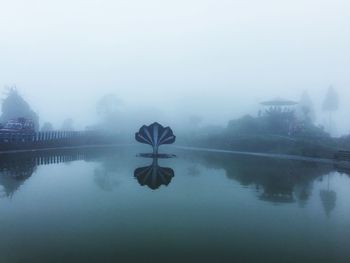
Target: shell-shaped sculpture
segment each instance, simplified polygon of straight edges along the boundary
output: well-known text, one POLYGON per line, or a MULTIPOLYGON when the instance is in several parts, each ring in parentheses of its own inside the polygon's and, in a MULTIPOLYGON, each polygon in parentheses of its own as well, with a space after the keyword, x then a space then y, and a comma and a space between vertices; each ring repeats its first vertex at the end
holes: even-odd
POLYGON ((156 122, 148 126, 145 125, 141 127, 139 131, 135 134, 135 138, 138 142, 151 145, 153 148, 153 154, 156 155, 158 154, 158 149, 160 145, 165 144, 171 144, 175 142, 176 137, 170 127, 164 127, 158 123, 156 122))
POLYGON ((162 185, 166 185, 170 184, 171 181, 174 176, 174 172, 173 169, 164 167, 160 167, 156 158, 154 158, 153 161, 152 165, 146 167, 142 167, 138 168, 134 171, 134 175, 138 181, 141 186, 147 185, 150 188, 154 190, 158 188, 162 185))

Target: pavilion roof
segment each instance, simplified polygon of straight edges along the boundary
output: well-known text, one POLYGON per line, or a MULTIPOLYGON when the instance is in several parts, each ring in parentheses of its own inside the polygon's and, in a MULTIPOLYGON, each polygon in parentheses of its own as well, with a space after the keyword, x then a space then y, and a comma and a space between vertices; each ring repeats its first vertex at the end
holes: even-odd
POLYGON ((289 100, 278 98, 276 99, 275 99, 268 101, 261 102, 260 104, 264 106, 291 106, 296 105, 299 103, 291 100, 289 100))

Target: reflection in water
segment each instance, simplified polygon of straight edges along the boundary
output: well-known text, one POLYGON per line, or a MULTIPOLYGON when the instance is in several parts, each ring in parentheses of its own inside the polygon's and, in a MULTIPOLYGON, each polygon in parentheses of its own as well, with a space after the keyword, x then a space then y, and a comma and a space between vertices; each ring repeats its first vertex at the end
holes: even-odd
MULTIPOLYGON (((259 200, 283 204, 296 202, 303 207, 309 199, 312 193, 315 180, 321 180, 328 175, 328 188, 320 190, 319 197, 328 216, 336 208, 336 193, 330 189, 329 182, 332 172, 348 173, 344 168, 325 163, 285 160, 278 160, 270 158, 263 158, 198 152, 194 154, 190 152, 181 152, 181 159, 191 162, 186 174, 200 178, 202 167, 220 169, 224 169, 227 178, 237 181, 242 185, 254 189, 259 200)), ((119 185, 119 173, 127 167, 132 168, 134 164, 130 153, 124 154, 122 149, 74 149, 11 154, 2 155, 0 159, 0 195, 4 197, 11 197, 20 187, 35 171, 38 166, 80 160, 98 162, 99 166, 94 169, 94 181, 102 190, 110 191, 119 185)), ((138 168, 134 171, 134 175, 140 185, 146 185, 152 189, 157 189, 162 185, 169 185, 174 175, 173 169, 159 166, 158 159, 153 159, 152 164, 148 166, 138 168)), ((173 156, 165 156, 169 159, 173 156)))
POLYGON ((169 184, 174 176, 174 172, 173 169, 164 167, 160 167, 158 164, 158 158, 153 158, 152 164, 149 166, 137 168, 134 172, 134 176, 136 177, 138 181, 141 186, 147 185, 150 188, 154 190, 159 188, 161 185, 165 185, 165 186, 169 185, 169 184))
POLYGON ((266 185, 265 184, 263 193, 261 193, 260 198, 261 200, 282 203, 288 203, 295 202, 293 194, 293 187, 286 182, 285 181, 286 185, 281 184, 278 188, 274 187, 277 185, 266 185))
POLYGON ((320 193, 320 197, 325 211, 328 217, 329 216, 330 216, 331 211, 335 208, 336 204, 336 193, 335 191, 325 190, 321 190, 320 193))
MULTIPOLYGON (((296 202, 303 207, 308 200, 310 198, 315 180, 322 180, 323 176, 328 176, 335 171, 348 174, 347 170, 338 167, 328 163, 324 163, 278 159, 247 156, 232 155, 198 152, 194 154, 184 152, 183 155, 188 159, 194 161, 194 163, 200 163, 207 168, 224 169, 227 177, 237 181, 246 187, 251 187, 256 190, 258 199, 274 203, 291 203, 296 202)), ((320 197, 326 212, 328 214, 336 207, 336 193, 328 188, 327 190, 321 190, 320 197)), ((188 173, 193 174, 192 166, 188 173)))
POLYGON ((94 180, 98 187, 99 186, 101 190, 107 191, 111 191, 116 187, 119 185, 119 181, 117 180, 114 172, 109 170, 104 166, 102 167, 96 168, 94 171, 94 180))
POLYGON ((331 190, 330 189, 329 173, 327 176, 327 189, 320 190, 320 196, 324 210, 325 210, 327 216, 330 216, 330 214, 334 209, 336 206, 336 192, 331 190))
POLYGON ((201 172, 200 171, 198 167, 198 165, 190 165, 192 166, 188 167, 187 172, 189 175, 194 176, 199 176, 201 172))
POLYGON ((36 162, 33 158, 21 159, 12 159, 4 157, 6 158, 1 158, 0 163, 0 185, 2 186, 1 193, 1 197, 12 197, 14 193, 18 190, 22 183, 33 174, 36 168, 36 162))
POLYGON ((349 262, 347 243, 350 232, 350 214, 347 204, 350 179, 336 171, 332 164, 312 162, 305 162, 233 155, 196 153, 174 150, 179 158, 163 160, 139 158, 135 156, 141 149, 127 147, 92 149, 5 155, 0 156, 0 182, 3 196, 15 196, 10 200, 0 198, 0 240, 1 262, 25 262, 32 258, 39 262, 69 262, 101 262, 101 258, 106 262, 139 262, 143 260, 151 262, 197 262, 259 262, 263 254, 266 262, 280 262, 282 258, 290 258, 296 262, 349 262), (72 165, 52 165, 47 168, 39 165, 67 162, 84 159, 72 165), (171 187, 162 187, 171 183, 171 187), (177 177, 174 183, 174 172, 177 177))
POLYGON ((80 160, 88 160, 96 158, 100 153, 97 151, 73 149, 61 149, 63 150, 30 152, 10 154, 2 154, 0 160, 0 175, 1 197, 12 197, 14 194, 26 180, 32 176, 38 166, 42 165, 55 164, 80 160))

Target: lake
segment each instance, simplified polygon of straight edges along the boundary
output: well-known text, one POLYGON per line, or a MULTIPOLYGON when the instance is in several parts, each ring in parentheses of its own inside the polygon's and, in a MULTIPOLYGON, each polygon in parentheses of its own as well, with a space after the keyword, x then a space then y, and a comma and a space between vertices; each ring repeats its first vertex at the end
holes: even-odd
POLYGON ((148 148, 140 148, 133 146, 87 149, 71 149, 2 155, 0 161, 0 263, 26 262, 170 262, 350 262, 350 178, 345 168, 334 164, 314 161, 303 161, 234 154, 187 150, 168 147, 161 150, 177 157, 154 160, 137 155, 142 152, 147 152, 148 148))

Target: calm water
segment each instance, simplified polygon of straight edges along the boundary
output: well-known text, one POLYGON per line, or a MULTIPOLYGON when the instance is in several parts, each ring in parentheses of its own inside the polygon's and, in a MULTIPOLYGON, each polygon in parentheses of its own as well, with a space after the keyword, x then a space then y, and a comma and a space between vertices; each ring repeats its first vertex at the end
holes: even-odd
POLYGON ((71 150, 7 156, 1 156, 0 165, 0 263, 28 262, 206 262, 350 262, 350 178, 344 169, 327 164, 213 153, 195 152, 168 148, 167 151, 176 154, 176 158, 154 160, 135 156, 141 151, 137 147, 115 149, 71 150))

